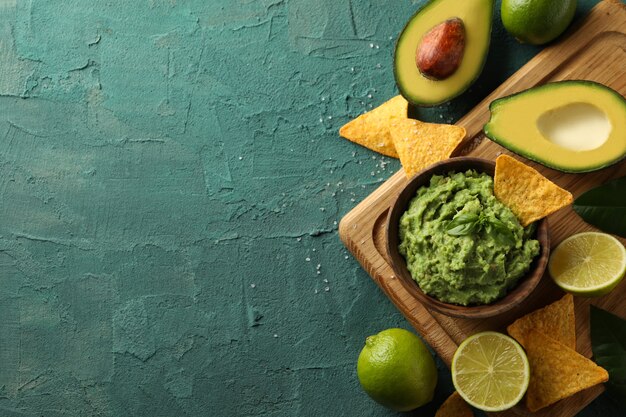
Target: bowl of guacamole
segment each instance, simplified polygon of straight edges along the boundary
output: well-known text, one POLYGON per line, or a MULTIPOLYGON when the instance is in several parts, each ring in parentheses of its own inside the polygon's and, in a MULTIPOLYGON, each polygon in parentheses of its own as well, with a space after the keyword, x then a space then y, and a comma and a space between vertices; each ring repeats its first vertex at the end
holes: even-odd
POLYGON ((413 177, 398 196, 389 213, 387 228, 387 251, 396 276, 407 290, 427 307, 448 315, 479 318, 492 316, 510 309, 522 302, 534 289, 543 275, 549 254, 548 224, 545 219, 523 228, 511 210, 493 195, 494 162, 477 158, 461 157, 451 159, 435 164, 413 177))

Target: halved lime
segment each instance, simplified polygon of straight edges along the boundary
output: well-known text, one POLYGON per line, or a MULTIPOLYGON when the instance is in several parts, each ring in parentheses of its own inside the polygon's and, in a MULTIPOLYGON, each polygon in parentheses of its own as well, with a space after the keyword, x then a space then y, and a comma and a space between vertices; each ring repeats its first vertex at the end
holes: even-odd
POLYGON ((548 270, 555 283, 564 290, 576 295, 589 296, 600 296, 608 293, 621 281, 626 271, 626 250, 620 241, 608 234, 593 232, 586 232, 571 236, 559 244, 552 254, 548 264, 548 270))
POLYGON ((451 370, 453 383, 456 389, 466 402, 476 408, 490 412, 502 411, 510 408, 517 404, 523 397, 528 387, 530 375, 529 363, 525 353, 521 346, 512 338, 498 332, 482 332, 469 337, 459 346, 453 358, 451 370))

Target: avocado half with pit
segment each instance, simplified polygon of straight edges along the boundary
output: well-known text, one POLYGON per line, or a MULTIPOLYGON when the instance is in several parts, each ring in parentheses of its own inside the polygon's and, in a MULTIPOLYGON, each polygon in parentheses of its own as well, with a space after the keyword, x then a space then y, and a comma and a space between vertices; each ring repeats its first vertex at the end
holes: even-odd
POLYGON ((565 172, 579 173, 598 170, 613 164, 626 157, 626 100, 617 92, 601 84, 589 81, 574 80, 550 83, 493 101, 490 106, 491 118, 484 128, 484 133, 493 141, 516 153, 546 166, 565 172))
POLYGON ((431 0, 410 19, 397 40, 394 58, 394 76, 400 92, 411 104, 422 106, 434 106, 448 101, 464 92, 480 75, 488 53, 491 35, 494 5, 494 0, 431 0))

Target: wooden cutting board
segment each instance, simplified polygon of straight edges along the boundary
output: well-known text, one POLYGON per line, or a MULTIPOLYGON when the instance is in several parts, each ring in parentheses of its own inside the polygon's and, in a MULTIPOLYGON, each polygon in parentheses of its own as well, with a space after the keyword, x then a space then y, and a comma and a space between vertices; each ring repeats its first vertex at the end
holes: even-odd
MULTIPOLYGON (((517 72, 457 123, 467 129, 468 139, 456 155, 468 155, 494 160, 498 154, 510 152, 484 137, 482 128, 489 118, 488 104, 495 99, 547 82, 568 79, 584 79, 603 83, 626 97, 626 6, 618 1, 604 0, 595 7, 575 31, 562 41, 545 49, 517 72)), ((483 330, 505 331, 505 327, 519 317, 561 297, 562 293, 546 274, 533 294, 519 307, 497 317, 480 320, 473 320, 452 318, 430 311, 408 294, 394 276, 385 254, 385 225, 389 207, 406 182, 405 174, 400 170, 344 217, 340 223, 339 234, 344 243, 374 280, 416 329, 449 366, 453 355, 460 342, 470 335, 483 330)), ((595 299, 576 298, 577 351, 591 357, 589 326, 589 303, 594 304, 626 319, 626 279, 609 295, 595 299)), ((597 172, 582 174, 565 174, 515 156, 542 172, 549 179, 573 193, 574 197, 612 178, 626 175, 626 161, 597 172)), ((505 413, 492 413, 493 416, 531 416, 572 417, 604 391, 603 386, 596 386, 535 413, 529 413, 522 404, 505 413)), ((553 247, 572 234, 593 229, 568 207, 550 216, 549 221, 553 247)))

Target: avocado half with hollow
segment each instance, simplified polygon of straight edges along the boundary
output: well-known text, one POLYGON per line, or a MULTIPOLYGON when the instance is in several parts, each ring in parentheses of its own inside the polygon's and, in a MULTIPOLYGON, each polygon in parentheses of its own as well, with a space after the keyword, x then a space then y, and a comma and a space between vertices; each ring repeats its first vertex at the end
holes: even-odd
POLYGON ((396 83, 401 94, 412 104, 423 106, 433 106, 446 102, 464 92, 479 76, 485 63, 489 48, 494 6, 494 0, 431 0, 410 19, 397 40, 394 58, 394 72, 396 83))
POLYGON ((493 101, 490 106, 491 118, 484 128, 484 132, 491 140, 524 157, 560 171, 577 173, 598 170, 618 162, 626 156, 626 100, 617 92, 601 84, 589 81, 574 80, 555 82, 532 88, 516 94, 493 101))

